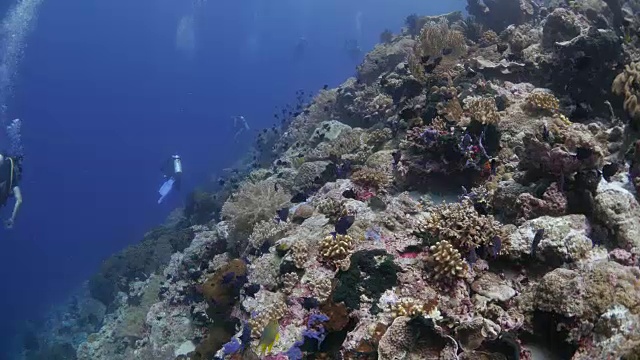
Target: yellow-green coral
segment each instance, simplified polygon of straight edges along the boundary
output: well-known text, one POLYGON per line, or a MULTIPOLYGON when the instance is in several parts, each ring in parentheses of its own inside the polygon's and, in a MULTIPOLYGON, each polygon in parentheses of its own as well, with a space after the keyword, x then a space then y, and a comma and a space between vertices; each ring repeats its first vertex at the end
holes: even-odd
POLYGON ((391 313, 393 317, 407 316, 411 317, 418 316, 422 316, 436 320, 440 320, 442 317, 440 312, 437 308, 437 298, 426 302, 420 302, 413 298, 403 298, 394 304, 390 305, 391 309, 391 313))
POLYGON ((633 121, 640 122, 640 106, 639 102, 640 94, 640 62, 636 62, 626 65, 624 71, 615 77, 612 86, 612 92, 617 95, 624 96, 624 101, 623 106, 633 121))
POLYGON ((388 187, 391 183, 391 179, 388 173, 376 169, 365 167, 354 172, 351 177, 352 182, 367 189, 374 190, 382 190, 388 187))
POLYGON ((319 248, 320 254, 325 262, 333 263, 334 264, 349 257, 354 249, 355 242, 353 238, 348 235, 337 234, 335 235, 329 235, 320 241, 319 248))
POLYGON ((329 222, 334 223, 340 218, 347 215, 347 210, 343 203, 333 198, 325 198, 318 203, 317 208, 318 211, 326 216, 329 220, 329 222))
POLYGON ((448 241, 443 240, 430 247, 430 251, 431 253, 427 259, 433 271, 433 277, 436 281, 442 278, 461 278, 465 276, 469 269, 467 264, 462 257, 459 251, 454 248, 448 241))
POLYGON ((457 97, 455 97, 449 101, 438 103, 437 108, 438 114, 445 118, 447 120, 452 122, 456 122, 456 123, 460 121, 464 113, 463 109, 457 97))
POLYGON ((467 250, 474 249, 479 246, 487 245, 491 245, 495 237, 505 240, 502 224, 494 219, 492 215, 480 215, 469 200, 465 200, 461 202, 440 205, 432 209, 429 215, 425 220, 418 224, 418 228, 416 232, 420 236, 438 240, 446 240, 454 246, 462 250, 467 250))
POLYGON ((483 33, 481 38, 479 40, 480 45, 485 46, 489 46, 497 43, 499 39, 498 35, 495 31, 491 30, 488 30, 483 33))
POLYGON ((494 98, 485 97, 483 98, 475 98, 468 101, 466 105, 466 109, 470 116, 472 120, 475 120, 483 124, 495 124, 499 122, 500 118, 494 98))
POLYGON ((290 254, 294 264, 298 269, 303 269, 308 259, 308 244, 304 241, 296 241, 291 247, 290 254))
POLYGON ((559 100, 553 95, 549 93, 540 92, 536 92, 529 95, 525 100, 524 109, 532 113, 540 113, 538 112, 554 114, 559 110, 559 100))
POLYGON ((258 314, 252 318, 247 321, 251 329, 251 337, 255 339, 260 338, 264 330, 270 322, 274 321, 278 321, 283 317, 287 310, 287 306, 283 299, 273 304, 263 311, 258 314))

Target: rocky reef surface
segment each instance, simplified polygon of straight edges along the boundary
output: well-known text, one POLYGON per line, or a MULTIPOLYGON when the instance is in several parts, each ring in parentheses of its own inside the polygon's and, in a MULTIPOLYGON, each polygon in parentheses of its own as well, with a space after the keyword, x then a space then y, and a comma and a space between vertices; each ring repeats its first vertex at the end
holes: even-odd
POLYGON ((409 16, 402 34, 383 33, 382 42, 365 57, 356 75, 334 89, 323 89, 279 129, 264 131, 257 141, 252 164, 241 168, 216 193, 194 192, 186 209, 146 236, 144 241, 107 260, 73 303, 43 332, 33 332, 25 341, 25 359, 77 359, 81 360, 168 359, 538 359, 540 345, 554 359, 640 359, 640 137, 640 38, 640 2, 620 0, 590 1, 468 0, 469 19, 456 12, 436 17, 409 16))

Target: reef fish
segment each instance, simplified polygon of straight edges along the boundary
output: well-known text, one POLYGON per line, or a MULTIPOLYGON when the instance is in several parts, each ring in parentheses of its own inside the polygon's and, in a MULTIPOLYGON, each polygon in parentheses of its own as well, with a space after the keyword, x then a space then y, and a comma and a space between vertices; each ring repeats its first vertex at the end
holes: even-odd
POLYGON ((263 330, 260 339, 258 346, 260 349, 260 355, 264 356, 265 354, 270 352, 273 346, 280 338, 279 333, 279 323, 275 320, 271 320, 268 324, 263 330))
POLYGON ((336 234, 346 235, 347 231, 353 224, 355 220, 354 216, 348 215, 350 216, 344 216, 339 219, 336 223, 335 226, 335 230, 336 234))
POLYGON ((289 208, 287 207, 285 207, 281 209, 276 211, 277 217, 279 221, 281 221, 286 222, 288 218, 289 212, 289 208))
POLYGON ((537 230, 532 243, 531 248, 531 255, 534 256, 535 256, 537 248, 540 242, 544 236, 544 229, 540 229, 538 230, 537 230))

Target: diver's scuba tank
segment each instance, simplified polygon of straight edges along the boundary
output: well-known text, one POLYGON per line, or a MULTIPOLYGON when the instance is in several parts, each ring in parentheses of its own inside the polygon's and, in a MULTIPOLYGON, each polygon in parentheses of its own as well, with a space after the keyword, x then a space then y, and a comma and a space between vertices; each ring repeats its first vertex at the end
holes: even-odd
POLYGON ((174 171, 175 174, 178 174, 182 173, 182 167, 181 160, 179 155, 173 155, 173 159, 174 171))

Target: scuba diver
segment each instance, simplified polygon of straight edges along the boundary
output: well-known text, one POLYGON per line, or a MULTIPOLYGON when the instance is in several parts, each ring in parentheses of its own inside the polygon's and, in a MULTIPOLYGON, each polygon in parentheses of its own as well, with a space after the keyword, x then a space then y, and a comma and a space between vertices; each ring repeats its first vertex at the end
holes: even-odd
POLYGON ((11 217, 5 223, 6 228, 12 228, 18 211, 22 203, 22 197, 19 185, 22 173, 22 156, 9 156, 5 154, 0 154, 0 206, 4 206, 12 194, 16 199, 11 217))
POLYGON ((348 54, 353 60, 358 60, 362 54, 362 50, 359 45, 358 41, 355 39, 349 39, 351 40, 346 40, 344 46, 345 50, 348 54))
POLYGON ((294 48, 294 56, 297 60, 298 59, 304 56, 305 53, 308 46, 308 42, 306 38, 304 37, 300 37, 297 42, 294 48))
POLYGON ((160 195, 158 202, 159 205, 174 187, 178 192, 181 186, 182 168, 181 159, 179 155, 174 155, 166 161, 161 170, 163 172, 165 181, 158 191, 160 195))

